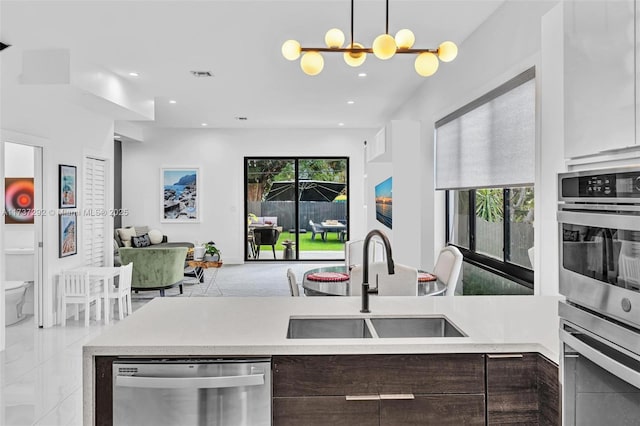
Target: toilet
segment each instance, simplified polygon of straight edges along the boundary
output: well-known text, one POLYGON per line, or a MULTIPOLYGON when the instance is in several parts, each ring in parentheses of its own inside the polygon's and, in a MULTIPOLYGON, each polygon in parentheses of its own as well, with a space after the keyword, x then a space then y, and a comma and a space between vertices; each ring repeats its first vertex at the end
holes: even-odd
POLYGON ((5 281, 5 325, 12 325, 27 317, 21 311, 25 301, 25 296, 28 288, 31 284, 31 282, 21 281, 5 281))

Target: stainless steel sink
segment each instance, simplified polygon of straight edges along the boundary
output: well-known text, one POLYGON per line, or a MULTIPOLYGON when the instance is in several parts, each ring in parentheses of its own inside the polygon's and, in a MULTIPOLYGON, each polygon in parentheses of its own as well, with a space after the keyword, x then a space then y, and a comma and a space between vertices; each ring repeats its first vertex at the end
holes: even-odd
POLYGON ((371 322, 377 334, 381 338, 444 337, 465 337, 465 334, 445 317, 413 317, 391 318, 371 318, 371 322))
POLYGON ((292 339, 316 339, 339 338, 415 338, 438 337, 467 337, 462 331, 445 317, 441 316, 419 317, 379 317, 372 316, 359 318, 339 317, 290 317, 287 338, 292 339))
POLYGON ((372 336, 368 326, 367 326, 364 318, 290 318, 288 327, 287 338, 298 339, 346 338, 371 338, 372 336))

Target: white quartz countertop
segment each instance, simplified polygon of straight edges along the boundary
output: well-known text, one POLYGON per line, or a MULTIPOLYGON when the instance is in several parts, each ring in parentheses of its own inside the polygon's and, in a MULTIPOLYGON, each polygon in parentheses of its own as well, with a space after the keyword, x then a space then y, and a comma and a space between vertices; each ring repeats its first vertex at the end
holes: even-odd
POLYGON ((355 297, 157 298, 152 301, 84 346, 85 363, 97 355, 152 356, 261 356, 299 354, 453 353, 538 352, 557 363, 559 359, 558 324, 557 305, 560 297, 530 296, 401 297, 375 297, 370 297, 371 314, 360 314, 361 298, 355 297), (357 316, 399 316, 444 315, 469 337, 418 338, 328 339, 287 339, 288 320, 292 316, 357 316))

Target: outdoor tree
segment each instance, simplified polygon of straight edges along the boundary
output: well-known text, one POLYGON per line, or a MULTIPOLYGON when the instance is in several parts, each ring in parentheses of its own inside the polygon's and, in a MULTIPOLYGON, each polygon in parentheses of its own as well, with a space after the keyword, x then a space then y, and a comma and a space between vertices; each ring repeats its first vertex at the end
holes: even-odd
POLYGON ((276 176, 288 165, 292 163, 290 160, 275 159, 262 159, 258 160, 249 160, 247 163, 247 201, 262 201, 264 195, 270 187, 276 176))
MULTIPOLYGON (((302 159, 298 161, 298 176, 300 179, 324 181, 327 182, 346 182, 346 161, 342 160, 320 159, 302 159)), ((289 162, 272 181, 291 181, 295 179, 295 171, 293 162, 289 162)))
MULTIPOLYGON (((294 181, 296 176, 295 167, 295 162, 291 160, 277 159, 260 159, 247 161, 247 181, 248 201, 262 201, 270 189, 273 182, 280 181, 294 181)), ((300 179, 315 180, 329 182, 346 182, 346 176, 347 172, 346 161, 339 159, 334 160, 330 159, 302 159, 298 161, 299 170, 298 175, 300 179)))

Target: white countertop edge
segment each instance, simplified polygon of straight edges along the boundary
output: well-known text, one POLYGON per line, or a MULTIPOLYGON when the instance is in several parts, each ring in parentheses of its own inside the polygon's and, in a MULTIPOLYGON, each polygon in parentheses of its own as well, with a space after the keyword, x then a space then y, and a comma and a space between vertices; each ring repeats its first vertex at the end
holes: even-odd
MULTIPOLYGON (((300 345, 293 344, 289 346, 275 345, 249 346, 245 345, 231 346, 179 346, 145 347, 134 346, 102 347, 96 346, 84 348, 84 356, 94 357, 99 356, 118 356, 145 357, 154 356, 165 357, 198 356, 205 357, 230 356, 241 357, 246 356, 250 357, 286 355, 314 355, 409 354, 476 353, 539 353, 558 365, 560 355, 537 343, 502 343, 442 342, 443 338, 437 338, 437 342, 425 343, 420 342, 395 344, 393 342, 381 343, 372 342, 371 339, 365 339, 367 344, 356 344, 324 345, 320 344, 300 345)), ((465 338, 454 338, 458 340, 465 338)), ((386 341, 395 339, 384 339, 386 341)))

